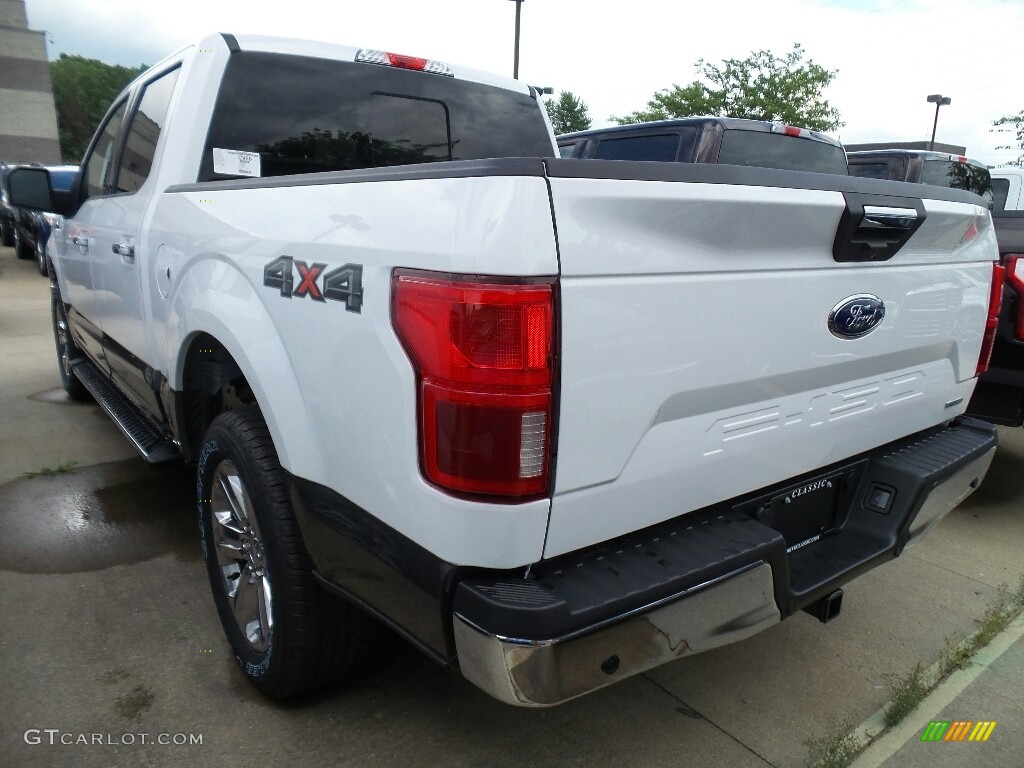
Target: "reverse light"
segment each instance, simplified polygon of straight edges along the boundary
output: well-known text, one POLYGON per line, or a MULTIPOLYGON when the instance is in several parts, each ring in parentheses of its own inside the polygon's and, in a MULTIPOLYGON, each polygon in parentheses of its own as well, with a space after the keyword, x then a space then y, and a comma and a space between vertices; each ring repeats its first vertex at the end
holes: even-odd
POLYGON ((1024 254, 1006 254, 1005 259, 1005 279, 1016 294, 1017 315, 1014 324, 1014 335, 1017 341, 1024 341, 1024 254))
POLYGON ((976 371, 976 376, 984 373, 988 368, 993 348, 998 325, 1004 279, 1005 275, 1005 268, 999 264, 993 264, 993 270, 987 319, 976 371))
POLYGON ((447 64, 439 61, 371 49, 361 49, 356 53, 355 62, 369 63, 424 72, 446 76, 454 77, 454 73, 447 64))
POLYGON ((408 270, 396 270, 392 283, 392 323, 416 370, 418 378, 420 464, 428 481, 456 494, 481 494, 517 498, 540 497, 549 491, 552 422, 553 351, 555 319, 553 278, 505 284, 494 278, 474 279, 408 270))

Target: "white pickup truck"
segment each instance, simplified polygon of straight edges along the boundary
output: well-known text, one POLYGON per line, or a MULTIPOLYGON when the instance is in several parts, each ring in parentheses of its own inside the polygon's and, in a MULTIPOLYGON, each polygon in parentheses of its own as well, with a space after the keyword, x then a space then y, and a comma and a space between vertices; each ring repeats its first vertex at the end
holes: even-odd
POLYGON ((85 155, 71 202, 54 201, 45 168, 15 168, 9 180, 15 202, 66 216, 52 243, 53 323, 63 383, 72 398, 95 397, 150 462, 182 458, 196 467, 198 516, 213 596, 230 645, 247 677, 270 696, 296 696, 333 681, 361 664, 380 621, 496 698, 517 705, 553 705, 681 656, 742 640, 804 608, 825 621, 839 613, 842 584, 897 555, 979 485, 996 448, 994 427, 960 417, 991 346, 996 245, 988 209, 971 192, 829 174, 735 166, 560 159, 538 94, 525 84, 446 64, 391 53, 269 38, 219 35, 180 51, 137 78, 113 104, 85 155))

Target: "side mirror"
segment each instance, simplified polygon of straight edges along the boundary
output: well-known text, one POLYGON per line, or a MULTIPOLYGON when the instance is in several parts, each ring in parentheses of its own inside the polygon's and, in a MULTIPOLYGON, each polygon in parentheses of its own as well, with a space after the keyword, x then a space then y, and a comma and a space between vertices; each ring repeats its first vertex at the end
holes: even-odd
POLYGON ((38 211, 54 212, 55 205, 49 172, 45 168, 31 167, 16 167, 9 172, 8 183, 9 200, 12 205, 38 211))

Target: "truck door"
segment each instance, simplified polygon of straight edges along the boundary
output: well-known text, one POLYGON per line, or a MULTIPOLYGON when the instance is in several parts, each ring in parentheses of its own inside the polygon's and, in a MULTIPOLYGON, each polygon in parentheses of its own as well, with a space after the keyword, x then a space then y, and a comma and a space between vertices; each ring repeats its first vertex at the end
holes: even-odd
POLYGON ((142 275, 153 255, 147 253, 140 235, 150 203, 157 191, 149 179, 169 105, 181 66, 175 63, 136 88, 132 96, 116 159, 110 175, 108 194, 86 203, 76 219, 90 230, 89 243, 95 290, 94 312, 103 332, 104 353, 113 379, 120 389, 140 406, 157 416, 161 416, 161 408, 153 386, 152 357, 145 328, 147 300, 144 296, 142 275))
POLYGON ((57 240, 56 260, 60 265, 62 298, 71 308, 69 312, 70 330, 80 348, 86 351, 103 370, 107 370, 103 355, 101 336, 102 331, 96 306, 95 273, 93 262, 96 251, 93 239, 93 211, 108 192, 116 153, 128 106, 128 96, 124 95, 111 108, 96 134, 82 164, 80 184, 81 193, 86 199, 78 213, 65 224, 61 238, 57 240))

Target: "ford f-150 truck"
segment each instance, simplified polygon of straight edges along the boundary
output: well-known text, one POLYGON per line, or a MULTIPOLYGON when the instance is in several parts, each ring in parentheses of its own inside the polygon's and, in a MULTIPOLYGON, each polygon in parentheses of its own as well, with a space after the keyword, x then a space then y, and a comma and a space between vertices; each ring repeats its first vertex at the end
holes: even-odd
POLYGON ((517 705, 553 705, 676 658, 747 638, 803 608, 826 622, 840 612, 842 584, 903 552, 982 481, 996 446, 994 426, 960 417, 989 354, 998 294, 995 241, 988 209, 970 192, 828 174, 736 166, 560 159, 537 92, 525 84, 432 60, 328 44, 223 34, 180 51, 141 75, 116 99, 88 148, 71 202, 55 205, 45 169, 17 168, 9 178, 14 201, 67 217, 51 240, 53 324, 62 382, 72 398, 95 397, 150 462, 181 458, 194 465, 201 541, 216 608, 241 670, 269 696, 302 695, 360 666, 380 621, 496 698, 517 705))

